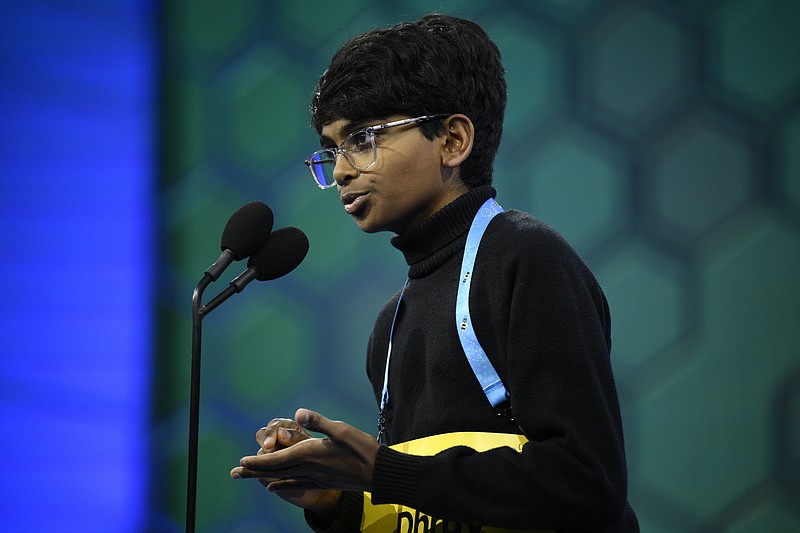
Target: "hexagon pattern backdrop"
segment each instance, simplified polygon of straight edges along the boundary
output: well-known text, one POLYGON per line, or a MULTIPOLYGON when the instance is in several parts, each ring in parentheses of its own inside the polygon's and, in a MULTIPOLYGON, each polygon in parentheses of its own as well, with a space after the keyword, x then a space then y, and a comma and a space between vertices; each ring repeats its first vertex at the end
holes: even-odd
MULTIPOLYGON (((154 441, 153 531, 181 531, 184 523, 191 292, 207 266, 217 257, 220 233, 232 211, 249 200, 262 200, 273 208, 277 227, 293 225, 308 233, 311 251, 299 269, 277 281, 253 284, 204 319, 197 531, 305 532, 302 514, 252 481, 232 481, 227 474, 241 456, 255 452, 254 432, 273 416, 291 416, 302 405, 374 432, 376 409, 364 372, 366 342, 376 311, 406 278, 403 257, 389 245, 389 234, 363 235, 343 212, 334 192, 316 189, 302 161, 319 143, 309 124, 308 106, 314 83, 337 48, 350 37, 372 27, 392 24, 436 9, 475 20, 486 28, 501 49, 508 74, 509 96, 504 142, 497 159, 495 183, 502 206, 525 210, 557 227, 588 261, 607 293, 613 316, 613 359, 624 416, 630 475, 630 497, 646 532, 800 531, 800 93, 800 2, 793 0, 482 1, 302 2, 228 2, 172 0, 164 3, 164 37, 161 196, 164 269, 160 284, 154 441)), ((233 265, 222 283, 244 267, 233 265)))

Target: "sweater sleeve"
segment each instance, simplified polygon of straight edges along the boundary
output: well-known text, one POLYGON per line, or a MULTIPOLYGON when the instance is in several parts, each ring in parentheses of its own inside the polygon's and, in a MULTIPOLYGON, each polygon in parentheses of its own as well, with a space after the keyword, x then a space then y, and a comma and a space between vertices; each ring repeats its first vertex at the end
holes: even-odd
POLYGON ((338 517, 333 521, 324 519, 314 513, 307 510, 304 512, 306 522, 311 529, 316 533, 358 533, 360 530, 363 507, 364 494, 360 492, 346 491, 342 493, 338 508, 338 517))
POLYGON ((479 265, 483 265, 484 281, 478 281, 481 270, 476 269, 470 304, 478 337, 510 393, 514 417, 529 441, 520 452, 504 447, 480 453, 465 447, 454 447, 431 457, 417 457, 381 447, 373 477, 373 502, 405 504, 433 516, 490 526, 524 528, 588 529, 607 531, 628 531, 621 525, 627 502, 627 480, 620 414, 610 362, 610 319, 606 300, 590 271, 572 248, 552 230, 537 222, 520 241, 519 235, 502 231, 479 251, 479 265))

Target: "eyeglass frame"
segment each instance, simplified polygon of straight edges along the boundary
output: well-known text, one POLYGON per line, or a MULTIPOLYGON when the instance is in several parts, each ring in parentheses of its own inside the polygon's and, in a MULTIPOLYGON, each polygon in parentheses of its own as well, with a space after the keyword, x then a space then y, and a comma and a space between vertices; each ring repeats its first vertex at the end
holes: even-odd
POLYGON ((449 114, 435 114, 397 120, 382 124, 365 127, 348 134, 339 145, 331 148, 326 148, 313 152, 304 162, 312 174, 312 178, 317 186, 323 190, 335 187, 337 184, 335 180, 329 185, 322 185, 318 179, 312 165, 321 163, 318 161, 311 161, 316 156, 321 155, 326 153, 330 154, 331 158, 335 167, 339 154, 342 154, 347 162, 356 170, 361 171, 367 170, 373 166, 377 161, 377 145, 375 141, 375 133, 392 127, 419 123, 449 116, 449 114), (373 154, 372 160, 367 166, 359 166, 353 163, 348 154, 347 149, 342 147, 352 136, 367 133, 371 145, 373 154))

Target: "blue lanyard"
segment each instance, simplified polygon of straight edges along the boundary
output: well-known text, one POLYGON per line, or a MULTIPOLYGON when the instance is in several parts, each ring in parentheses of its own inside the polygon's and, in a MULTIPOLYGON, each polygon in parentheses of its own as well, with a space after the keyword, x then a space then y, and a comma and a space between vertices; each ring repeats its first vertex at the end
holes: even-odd
POLYGON ((506 389, 479 342, 475 334, 470 315, 469 304, 469 293, 475 261, 481 239, 490 221, 503 210, 493 199, 489 199, 481 208, 473 221, 468 235, 461 267, 461 273, 456 305, 456 328, 465 354, 469 363, 492 407, 497 408, 510 397, 506 389))
MULTIPOLYGON (((481 207, 473 220, 468 234, 461 266, 461 272, 456 304, 456 327, 461 344, 468 361, 491 405, 498 410, 509 398, 509 394, 480 344, 475 334, 469 310, 469 293, 475 261, 481 240, 490 221, 503 210, 495 200, 490 198, 481 207)), ((399 296, 390 331, 378 425, 378 440, 382 442, 385 429, 384 413, 389 400, 388 383, 393 334, 397 317, 404 292, 409 282, 407 279, 399 296)))

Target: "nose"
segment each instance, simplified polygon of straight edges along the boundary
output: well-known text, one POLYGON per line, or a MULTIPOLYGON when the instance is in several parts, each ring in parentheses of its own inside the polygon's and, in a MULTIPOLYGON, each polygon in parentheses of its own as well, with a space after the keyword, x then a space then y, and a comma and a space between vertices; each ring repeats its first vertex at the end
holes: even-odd
POLYGON ((349 162, 342 152, 338 152, 336 156, 333 176, 335 181, 340 185, 356 177, 358 172, 349 162))

